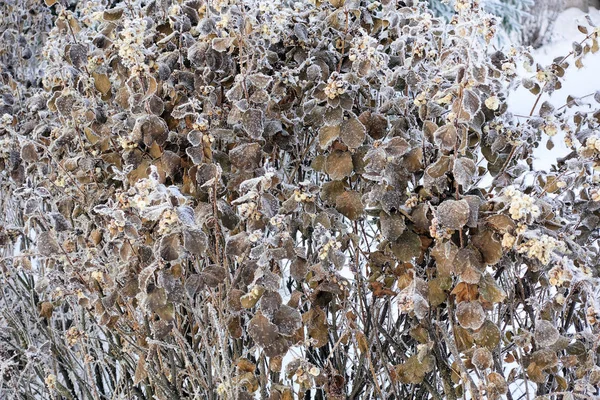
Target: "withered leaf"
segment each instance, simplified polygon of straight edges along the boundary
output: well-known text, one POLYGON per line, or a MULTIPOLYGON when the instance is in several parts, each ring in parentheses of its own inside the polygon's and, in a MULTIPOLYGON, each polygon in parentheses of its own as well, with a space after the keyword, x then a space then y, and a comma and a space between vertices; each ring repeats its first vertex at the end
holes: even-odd
POLYGON ((408 153, 411 149, 410 145, 404 138, 398 137, 394 137, 385 144, 385 148, 386 152, 389 157, 401 157, 408 153))
POLYGON ((247 330, 251 338, 260 346, 265 347, 275 342, 279 337, 279 333, 276 325, 272 324, 260 311, 255 314, 253 318, 249 321, 247 330))
POLYGON ((104 95, 105 95, 111 91, 111 84, 107 74, 103 73, 93 72, 92 75, 94 82, 95 87, 98 91, 104 95))
POLYGON ((260 144, 256 143, 248 143, 244 144, 241 144, 237 146, 229 152, 229 155, 231 164, 240 170, 250 170, 254 169, 258 167, 262 158, 262 150, 260 144))
POLYGON ((461 157, 454 161, 454 165, 453 170, 454 179, 465 189, 467 189, 471 186, 476 169, 475 163, 470 158, 461 157))
POLYGON ((53 234, 49 231, 45 231, 38 234, 37 241, 37 249, 39 253, 43 256, 50 256, 59 253, 60 248, 53 234))
POLYGON ((334 205, 336 204, 336 200, 338 196, 345 192, 345 187, 344 182, 336 180, 336 181, 327 182, 322 185, 320 195, 323 200, 327 203, 334 205))
POLYGON ((224 283, 226 276, 226 272, 223 267, 215 266, 210 266, 203 269, 199 274, 200 278, 200 284, 205 285, 212 288, 216 287, 220 284, 224 283))
POLYGON ((354 191, 346 191, 336 197, 336 208, 341 214, 345 216, 351 220, 355 220, 359 219, 362 215, 364 211, 364 207, 361 200, 361 193, 354 191))
POLYGON ((249 109, 242 113, 242 119, 241 117, 242 126, 246 132, 251 138, 256 139, 260 139, 264 131, 264 116, 262 111, 258 109, 249 109))
POLYGON ((254 74, 250 74, 247 78, 250 83, 250 84, 259 89, 264 89, 271 83, 272 79, 273 78, 269 76, 264 74, 258 73, 254 74))
POLYGON ((476 301, 472 301, 468 302, 465 301, 458 304, 456 310, 456 317, 463 328, 476 330, 480 328, 483 324, 485 320, 485 313, 482 306, 480 302, 476 301))
POLYGON ((419 257, 421 253, 421 241, 419 236, 411 230, 405 230, 396 241, 391 244, 391 249, 394 254, 398 260, 403 262, 407 262, 411 261, 414 257, 419 257))
POLYGON ((382 139, 385 135, 388 124, 387 120, 384 115, 378 114, 372 114, 371 111, 363 111, 358 118, 361 123, 365 126, 367 133, 371 137, 376 140, 382 139))
POLYGON ((203 231, 199 230, 184 230, 183 232, 184 248, 192 254, 201 256, 205 254, 208 246, 208 239, 206 235, 203 231))
POLYGON ((319 130, 319 134, 318 138, 320 147, 324 150, 328 148, 340 135, 340 125, 325 125, 319 130))
POLYGON ((310 310, 302 315, 302 319, 308 330, 308 335, 316 342, 315 347, 321 347, 327 344, 329 340, 328 326, 325 313, 321 308, 317 307, 312 307, 310 310))
POLYGON ((146 361, 144 356, 139 356, 134 375, 133 384, 134 386, 146 379, 148 376, 146 366, 146 361))
POLYGON ((486 369, 492 367, 493 363, 493 357, 491 352, 486 348, 477 348, 473 353, 471 360, 472 364, 479 370, 481 371, 486 369))
POLYGON ((451 229, 457 230, 462 228, 468 222, 470 211, 468 203, 464 200, 446 200, 437 207, 436 216, 441 226, 451 229))
POLYGON ((260 300, 260 312, 267 317, 272 320, 274 315, 279 309, 282 305, 282 300, 281 296, 278 292, 274 291, 266 291, 262 296, 260 300))
POLYGON ((483 257, 484 262, 489 265, 493 265, 499 262, 503 255, 503 251, 501 243, 495 237, 492 231, 487 229, 480 232, 472 238, 472 242, 475 247, 479 249, 483 257))
POLYGON ((420 362, 418 355, 416 354, 410 357, 404 364, 397 365, 395 368, 397 376, 399 381, 406 384, 421 384, 427 373, 432 371, 435 365, 435 360, 433 356, 427 354, 420 362))
POLYGON ((459 282, 452 291, 451 294, 455 295, 456 299, 456 303, 467 302, 477 300, 478 296, 478 286, 474 284, 470 284, 465 282, 459 282))
POLYGON ((463 100, 462 105, 464 110, 468 112, 472 117, 480 110, 481 106, 481 102, 479 98, 473 90, 467 89, 463 91, 463 100))
POLYGON ((478 331, 474 335, 475 342, 478 346, 487 347, 490 351, 496 348, 496 346, 500 343, 501 337, 501 332, 497 325, 490 320, 486 320, 478 331))
POLYGON ((69 45, 68 55, 71 62, 73 66, 79 69, 83 66, 87 64, 87 46, 81 43, 74 43, 69 45))
POLYGON ((235 39, 236 38, 230 37, 225 37, 221 38, 217 37, 218 38, 213 38, 211 44, 212 44, 212 48, 218 52, 224 52, 228 50, 232 45, 235 39))
POLYGON ((249 293, 248 293, 240 297, 240 302, 243 308, 248 309, 254 307, 265 292, 265 288, 261 286, 253 286, 249 293))
POLYGON ((558 329, 550 321, 544 320, 537 320, 535 326, 535 332, 534 336, 537 346, 541 348, 545 348, 551 346, 557 342, 560 336, 558 329))
POLYGON ((357 118, 351 118, 342 122, 341 126, 340 135, 342 142, 350 148, 354 149, 359 147, 364 141, 366 136, 366 132, 365 127, 357 118))
POLYGON ((287 336, 292 336, 302 325, 302 319, 301 314, 296 309, 283 304, 276 312, 272 320, 273 324, 277 326, 280 334, 287 336))
POLYGON ((179 258, 180 242, 179 235, 174 233, 164 237, 160 241, 160 248, 159 253, 161 258, 165 261, 171 261, 175 260, 179 258))
POLYGON ((491 372, 487 377, 488 384, 487 388, 488 392, 502 395, 508 393, 508 385, 504 377, 500 374, 495 372, 491 372))
POLYGON ((50 302, 42 302, 39 307, 39 315, 44 318, 49 319, 51 318, 53 313, 54 307, 52 303, 50 302))
POLYGON ((457 129, 451 124, 446 124, 437 129, 434 133, 434 143, 442 149, 448 151, 454 149, 458 139, 457 129))
POLYGON ((225 249, 227 255, 232 256, 241 256, 248 250, 250 246, 250 242, 248 239, 248 233, 243 231, 239 233, 228 238, 225 249))
POLYGON ((379 217, 380 215, 380 221, 381 233, 386 239, 390 241, 394 241, 403 233, 406 228, 406 224, 402 215, 397 213, 389 214, 384 211, 381 211, 379 217))
POLYGON ((351 154, 349 152, 337 150, 329 154, 326 159, 325 164, 325 172, 334 180, 340 180, 346 177, 351 175, 353 171, 353 163, 351 154))
POLYGON ((479 283, 479 291, 483 299, 491 303, 498 303, 503 302, 506 297, 506 294, 502 288, 498 286, 494 279, 491 275, 486 273, 483 276, 479 283))

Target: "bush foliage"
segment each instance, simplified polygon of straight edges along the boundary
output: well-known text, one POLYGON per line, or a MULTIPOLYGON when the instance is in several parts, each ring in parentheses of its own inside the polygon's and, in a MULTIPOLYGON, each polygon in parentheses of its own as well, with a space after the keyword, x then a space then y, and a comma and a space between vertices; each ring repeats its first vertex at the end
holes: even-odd
POLYGON ((568 99, 560 108, 543 99, 598 49, 598 27, 580 26, 581 39, 570 52, 547 66, 538 65, 523 47, 498 51, 490 45, 498 22, 473 0, 455 0, 450 22, 434 17, 423 1, 233 1, 223 0, 75 2, 8 0, 0 4, 1 26, 0 181, 2 217, 0 228, 0 397, 26 399, 322 399, 521 399, 590 399, 598 396, 600 311, 598 284, 600 199, 600 94, 568 99), (536 148, 563 139, 571 152, 544 172, 532 168, 536 148), (518 84, 532 91, 529 115, 509 113, 506 98, 518 84))

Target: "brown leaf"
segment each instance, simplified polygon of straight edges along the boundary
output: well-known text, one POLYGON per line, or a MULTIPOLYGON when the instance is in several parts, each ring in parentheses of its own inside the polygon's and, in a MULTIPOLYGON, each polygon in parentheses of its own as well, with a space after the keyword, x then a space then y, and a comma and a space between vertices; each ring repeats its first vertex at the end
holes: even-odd
POLYGON ((451 294, 455 295, 456 299, 456 303, 467 302, 477 300, 478 296, 478 286, 474 284, 471 284, 463 282, 459 282, 456 286, 452 291, 451 294))
POLYGON ((361 123, 365 126, 367 133, 371 137, 376 140, 382 139, 385 135, 388 124, 387 120, 384 115, 378 114, 373 114, 369 111, 363 111, 358 118, 361 123))
POLYGON ((453 172, 454 178, 464 189, 468 189, 471 185, 476 169, 475 163, 470 158, 461 157, 454 161, 453 172))
POLYGON ((394 254, 399 261, 406 262, 410 261, 414 258, 419 257, 421 253, 421 241, 418 235, 410 230, 405 230, 401 236, 397 240, 391 244, 391 249, 394 254))
POLYGON ((59 253, 60 248, 52 233, 49 231, 45 231, 40 233, 39 233, 36 241, 37 245, 38 252, 43 256, 50 256, 59 253))
POLYGON ((229 154, 231 164, 241 171, 255 170, 259 165, 262 158, 262 150, 260 144, 256 143, 247 143, 239 145, 230 151, 229 154))
POLYGON ((336 150, 328 155, 325 162, 325 172, 334 180, 340 180, 346 177, 351 175, 353 171, 353 164, 352 157, 350 153, 345 151, 336 150))
POLYGON ((364 207, 361 200, 361 193, 354 191, 346 191, 340 195, 336 199, 336 208, 341 214, 345 216, 351 220, 355 220, 359 219, 362 215, 364 211, 364 207))
POLYGON ((501 395, 508 393, 508 386, 503 376, 495 372, 491 372, 487 377, 488 382, 487 389, 489 392, 501 395))
POLYGON ((544 320, 537 320, 535 326, 535 332, 534 336, 537 347, 544 348, 549 347, 553 345, 557 342, 560 337, 560 334, 557 328, 550 321, 544 320))
POLYGON ((103 95, 105 95, 111 91, 111 84, 107 74, 103 73, 93 72, 92 75, 94 82, 95 88, 103 95))
POLYGON ((243 113, 241 118, 242 126, 248 135, 252 138, 256 140, 261 138, 264 131, 264 116, 262 111, 258 109, 249 109, 243 113))
POLYGON ((434 133, 434 143, 442 149, 446 151, 453 150, 457 142, 458 136, 456 128, 451 124, 446 124, 437 129, 434 133))
POLYGON ((54 308, 53 304, 49 302, 42 302, 40 306, 39 316, 40 314, 40 316, 49 320, 52 316, 54 308))
POLYGON ((144 356, 139 356, 136 368, 134 375, 133 384, 134 386, 146 379, 148 375, 146 367, 146 361, 144 356))
POLYGON ((294 308, 290 307, 286 305, 282 305, 275 314, 272 321, 277 327, 279 331, 282 335, 288 336, 292 336, 298 329, 302 327, 302 318, 299 312, 294 308))
POLYGON ((260 346, 265 347, 275 342, 279 338, 279 333, 276 325, 272 324, 259 310, 255 315, 248 323, 248 333, 253 340, 260 346))
POLYGON ((435 365, 435 359, 430 355, 425 356, 420 362, 416 354, 410 357, 404 364, 397 365, 395 368, 397 376, 399 381, 406 384, 421 384, 425 376, 425 375, 433 370, 435 365))
POLYGON ((468 221, 470 213, 470 209, 468 203, 464 200, 446 200, 437 207, 436 216, 441 226, 450 229, 457 230, 462 228, 468 221))
POLYGON ((340 135, 340 126, 338 125, 331 126, 325 125, 319 130, 319 134, 318 138, 320 147, 324 150, 328 148, 340 135))
POLYGON ((325 312, 319 307, 312 307, 310 310, 302 315, 302 319, 304 323, 307 328, 309 337, 313 339, 316 342, 315 347, 320 347, 324 346, 328 343, 329 339, 328 324, 327 324, 325 312))
POLYGON ((497 325, 490 320, 486 320, 478 331, 474 335, 475 342, 479 347, 485 347, 491 351, 493 351, 500 342, 501 338, 501 332, 497 325))
POLYGON ((499 262, 503 255, 503 250, 500 242, 495 237, 495 236, 491 230, 483 230, 476 235, 472 237, 472 243, 482 254, 484 263, 489 265, 493 265, 499 262))
POLYGON ((184 248, 192 254, 196 255, 201 256, 205 255, 208 245, 208 239, 206 235, 203 231, 199 230, 184 230, 183 232, 184 248))
POLYGON ((179 235, 174 233, 164 237, 160 241, 160 248, 159 253, 161 257, 164 261, 171 261, 175 260, 179 258, 180 248, 180 242, 179 235))
POLYGON ((486 316, 484 311, 481 305, 478 301, 472 301, 468 302, 466 301, 458 304, 456 310, 456 317, 463 328, 476 330, 480 328, 483 324, 486 316))
POLYGON ((411 149, 410 145, 404 138, 398 137, 394 137, 385 144, 386 154, 390 157, 401 157, 408 153, 411 149))
POLYGON ((492 367, 493 363, 493 359, 492 354, 488 349, 484 348, 477 348, 473 353, 471 360, 472 364, 479 370, 481 371, 492 367))
POLYGON ((472 117, 480 110, 481 106, 481 102, 479 98, 473 90, 467 89, 463 91, 463 100, 462 105, 464 110, 468 112, 472 117))
POLYGON ((364 125, 356 118, 351 118, 342 122, 341 126, 340 135, 342 142, 350 148, 355 149, 362 145, 365 139, 366 135, 366 130, 364 125))
POLYGON ((486 273, 483 276, 479 283, 479 290, 482 298, 488 302, 493 303, 502 303, 507 296, 503 289, 498 286, 495 281, 491 275, 486 273))

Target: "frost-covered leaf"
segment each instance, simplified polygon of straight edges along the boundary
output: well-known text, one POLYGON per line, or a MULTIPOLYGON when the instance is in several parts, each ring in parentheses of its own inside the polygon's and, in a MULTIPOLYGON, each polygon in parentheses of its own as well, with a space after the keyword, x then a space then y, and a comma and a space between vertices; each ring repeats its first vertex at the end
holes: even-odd
POLYGON ((463 100, 462 105, 465 111, 467 111, 472 117, 480 110, 481 106, 481 102, 479 98, 473 90, 467 89, 463 93, 463 100))
POLYGON ((59 253, 60 249, 58 244, 53 234, 49 231, 45 231, 40 233, 39 232, 36 242, 38 252, 43 256, 50 256, 59 253))
POLYGON ((480 371, 484 370, 493 366, 493 357, 491 352, 486 348, 477 348, 473 353, 471 360, 472 364, 480 371))
POLYGON ((276 325, 272 324, 259 310, 254 316, 248 323, 248 333, 253 340, 260 346, 265 347, 275 342, 279 337, 279 333, 276 325))
POLYGON ((187 229, 183 231, 184 248, 192 254, 196 255, 201 256, 205 255, 208 245, 208 239, 205 233, 199 230, 187 229))
POLYGON ((468 221, 470 211, 468 203, 464 200, 446 200, 437 207, 436 216, 441 226, 445 227, 445 228, 457 230, 462 228, 468 221))
POLYGON ((474 334, 474 338, 475 342, 478 346, 485 347, 491 351, 493 351, 500 342, 501 338, 501 332, 497 325, 490 320, 486 320, 478 331, 474 334))
POLYGON ((290 307, 286 305, 282 305, 276 312, 272 320, 273 324, 277 326, 279 331, 282 335, 291 336, 302 326, 302 321, 301 314, 294 308, 290 307))
POLYGON ((319 137, 318 135, 319 143, 321 149, 325 150, 339 137, 340 133, 340 126, 336 125, 324 125, 319 131, 319 137))
POLYGON ((254 169, 258 167, 262 158, 262 153, 261 146, 257 143, 245 143, 237 146, 229 152, 230 161, 232 165, 241 170, 250 170, 254 169))
POLYGON ((350 148, 358 148, 364 141, 366 136, 366 132, 365 127, 357 118, 353 118, 346 120, 342 123, 340 133, 340 137, 343 143, 347 145, 350 148))
POLYGON ((399 381, 406 384, 421 384, 426 375, 434 369, 435 364, 435 360, 433 356, 427 355, 420 360, 416 354, 409 357, 405 363, 396 366, 395 370, 399 381))
POLYGON ((476 330, 480 328, 483 324, 485 320, 485 313, 482 307, 480 302, 476 301, 472 301, 468 302, 462 302, 457 305, 456 310, 456 317, 462 327, 466 329, 471 329, 476 330))
POLYGON ((334 180, 340 180, 346 177, 351 175, 353 171, 353 163, 351 154, 348 152, 337 150, 327 156, 325 163, 325 172, 334 180))
POLYGON ((437 129, 434 133, 434 141, 437 146, 444 150, 448 151, 454 149, 455 145, 456 145, 458 140, 458 136, 456 128, 451 124, 446 124, 437 129))
POLYGON ((410 230, 405 230, 396 241, 391 244, 391 249, 394 254, 398 260, 403 262, 407 262, 411 261, 414 257, 418 257, 421 252, 421 242, 419 236, 410 230))
POLYGON ((355 220, 359 219, 362 215, 364 211, 364 207, 361 200, 361 193, 354 191, 345 191, 345 192, 336 197, 336 208, 341 214, 345 216, 351 220, 355 220))
POLYGON ((178 234, 171 234, 166 236, 161 239, 160 244, 159 253, 161 258, 165 261, 173 261, 179 258, 180 246, 180 240, 178 234))
POLYGON ((534 336, 537 346, 541 348, 545 348, 551 346, 557 342, 560 336, 559 332, 552 322, 545 320, 537 320, 535 326, 535 332, 534 336))
POLYGON ((475 163, 469 158, 462 157, 455 160, 453 168, 453 174, 455 179, 463 188, 467 189, 471 186, 476 169, 475 163))
POLYGON ((394 241, 403 233, 406 228, 406 223, 405 225, 404 218, 399 214, 394 213, 390 215, 383 211, 380 211, 380 223, 382 235, 389 241, 394 241))
POLYGON ((244 129, 249 136, 254 139, 260 139, 264 131, 264 116, 262 111, 258 109, 249 109, 242 114, 241 122, 244 129))

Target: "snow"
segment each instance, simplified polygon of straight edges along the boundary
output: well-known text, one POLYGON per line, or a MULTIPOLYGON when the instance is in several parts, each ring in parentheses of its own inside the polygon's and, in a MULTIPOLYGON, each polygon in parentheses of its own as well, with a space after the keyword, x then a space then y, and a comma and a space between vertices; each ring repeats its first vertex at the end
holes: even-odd
MULTIPOLYGON (((600 80, 597 75, 600 68, 600 52, 595 54, 588 54, 583 59, 584 68, 578 69, 574 64, 574 60, 572 56, 567 60, 570 65, 562 81, 562 88, 549 95, 544 93, 537 105, 534 115, 536 115, 542 103, 547 100, 557 108, 567 104, 567 96, 582 97, 600 89, 600 80)), ((572 49, 573 42, 582 40, 586 37, 577 28, 578 24, 589 27, 585 17, 586 13, 576 8, 569 8, 560 14, 555 25, 548 44, 538 49, 532 51, 532 55, 537 63, 543 66, 551 65, 553 59, 567 55, 572 49)), ((553 139, 554 147, 550 150, 546 149, 547 135, 534 153, 533 169, 548 171, 551 165, 555 163, 556 159, 563 157, 570 152, 564 142, 564 133, 559 132, 553 139)), ((509 111, 517 115, 528 116, 537 98, 522 86, 508 95, 509 111)), ((589 16, 596 25, 600 25, 600 11, 594 8, 590 8, 589 16)), ((522 76, 529 77, 535 73, 528 73, 521 69, 522 76)), ((583 101, 593 101, 593 97, 583 101)))

